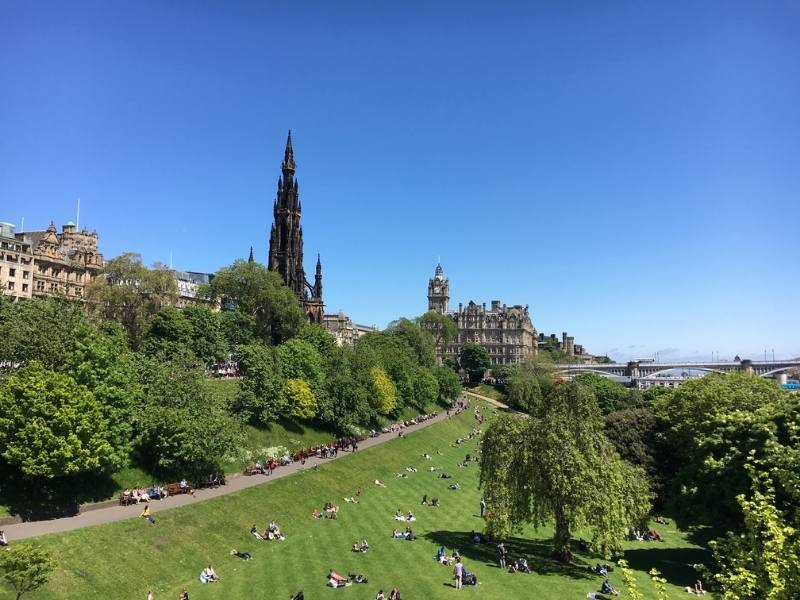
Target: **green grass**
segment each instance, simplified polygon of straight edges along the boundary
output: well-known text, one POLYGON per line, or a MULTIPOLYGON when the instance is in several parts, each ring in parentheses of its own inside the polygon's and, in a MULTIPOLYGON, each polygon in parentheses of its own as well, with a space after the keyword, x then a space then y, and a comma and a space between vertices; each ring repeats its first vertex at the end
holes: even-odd
POLYGON ((499 401, 505 401, 505 393, 501 391, 493 386, 482 383, 474 386, 468 387, 468 391, 499 401))
MULTIPOLYGON (((453 598, 457 592, 450 586, 451 570, 433 561, 435 550, 440 544, 459 547, 466 565, 482 582, 478 589, 465 588, 460 595, 479 594, 482 599, 581 598, 598 589, 601 581, 581 567, 562 566, 548 558, 550 531, 525 531, 510 541, 511 556, 527 555, 537 574, 509 574, 495 567, 495 547, 475 545, 466 540, 470 530, 482 527, 478 514, 477 463, 465 469, 456 466, 466 453, 475 453, 475 440, 455 448, 453 441, 475 425, 471 409, 458 417, 322 466, 236 493, 190 506, 157 513, 156 527, 139 518, 37 539, 55 555, 60 566, 49 584, 30 598, 100 600, 144 597, 150 587, 158 600, 175 598, 185 586, 193 600, 271 598, 284 599, 302 588, 309 600, 336 596, 354 600, 373 599, 378 589, 399 586, 405 599, 453 598), (413 529, 420 539, 413 542, 391 540, 390 532, 398 523, 391 517, 397 508, 419 515, 413 529), (363 573, 370 583, 339 590, 325 589, 327 569, 363 573), (284 542, 256 542, 247 531, 254 522, 262 529, 270 519, 276 519, 289 539, 284 542), (309 513, 330 499, 342 507, 339 520, 312 520, 309 513), (199 571, 210 562, 222 579, 218 584, 199 584, 199 571), (372 549, 364 555, 348 551, 354 539, 368 538, 372 549), (254 559, 246 563, 227 555, 232 547, 253 552, 254 559), (426 470, 429 465, 441 466, 456 478, 444 481, 426 470), (440 508, 419 506, 422 494, 441 497, 440 508), (365 490, 361 503, 354 505, 343 502, 361 484, 365 490), (401 480, 393 474, 411 464, 420 470, 401 480), (446 488, 453 481, 460 481, 462 489, 454 492, 446 488), (385 480, 385 490, 370 483, 376 478, 385 480), (426 462, 420 455, 430 452, 435 460, 426 462)), ((647 599, 656 596, 645 572, 654 566, 666 575, 673 598, 684 597, 680 587, 695 580, 691 564, 708 559, 705 551, 688 542, 685 535, 671 526, 659 527, 667 542, 629 544, 626 557, 637 570, 638 581, 647 599)), ((618 569, 609 578, 615 586, 622 585, 618 569)))

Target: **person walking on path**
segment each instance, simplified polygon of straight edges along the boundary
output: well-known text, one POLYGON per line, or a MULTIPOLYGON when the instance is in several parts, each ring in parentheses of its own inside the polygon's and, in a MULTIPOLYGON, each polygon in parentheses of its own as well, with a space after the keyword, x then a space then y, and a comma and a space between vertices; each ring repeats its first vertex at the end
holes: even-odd
POLYGON ((461 562, 460 557, 456 563, 454 568, 455 584, 456 589, 460 590, 462 588, 463 570, 463 565, 461 562))
POLYGON ((501 542, 497 548, 499 564, 502 569, 506 569, 506 559, 508 552, 503 542, 501 542))
POLYGON ((482 497, 480 501, 480 518, 484 518, 485 513, 487 505, 484 497, 482 497))

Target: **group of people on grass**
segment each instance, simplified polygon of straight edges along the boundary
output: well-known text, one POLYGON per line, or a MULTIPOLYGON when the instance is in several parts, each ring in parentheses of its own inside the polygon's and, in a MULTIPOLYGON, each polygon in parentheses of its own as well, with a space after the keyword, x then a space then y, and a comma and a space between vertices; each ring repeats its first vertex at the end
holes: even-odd
POLYGON ((662 542, 664 541, 662 536, 656 529, 652 528, 643 532, 634 528, 630 528, 628 534, 628 539, 632 541, 653 541, 662 542))
POLYGON ((256 524, 252 525, 250 532, 258 541, 273 541, 271 540, 285 541, 286 538, 275 521, 270 521, 262 535, 258 530, 256 524))

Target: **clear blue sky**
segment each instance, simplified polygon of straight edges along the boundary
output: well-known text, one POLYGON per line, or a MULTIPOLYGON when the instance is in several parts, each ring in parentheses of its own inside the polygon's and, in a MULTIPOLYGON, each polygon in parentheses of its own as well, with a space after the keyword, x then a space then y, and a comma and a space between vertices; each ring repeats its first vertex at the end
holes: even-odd
POLYGON ((344 310, 359 322, 380 324, 425 312, 426 287, 439 255, 451 283, 452 304, 473 300, 528 304, 540 332, 568 331, 594 352, 622 358, 659 352, 665 358, 772 354, 800 356, 800 6, 795 2, 219 2, 19 2, 0 4, 0 218, 34 230, 76 219, 76 198, 81 197, 81 224, 98 230, 106 258, 130 251, 189 270, 213 271, 247 254, 251 244, 262 261, 266 257, 272 205, 287 129, 292 128, 303 207, 307 271, 322 253, 327 310, 344 310))

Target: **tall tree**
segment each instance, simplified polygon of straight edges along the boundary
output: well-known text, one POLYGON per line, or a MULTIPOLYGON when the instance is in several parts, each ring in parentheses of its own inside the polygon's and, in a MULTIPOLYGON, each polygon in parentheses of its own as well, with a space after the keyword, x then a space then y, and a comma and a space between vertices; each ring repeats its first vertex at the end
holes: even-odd
POLYGON ((419 317, 417 321, 421 328, 429 332, 434 338, 435 344, 437 348, 444 346, 455 338, 458 330, 455 321, 447 315, 442 314, 436 311, 430 311, 419 317))
POLYGON ((36 298, 28 301, 12 303, 7 302, 0 316, 0 359, 24 362, 36 360, 48 368, 60 369, 65 358, 74 346, 74 332, 85 326, 87 322, 78 303, 62 299, 50 298, 36 298))
POLYGON ((448 403, 452 401, 461 393, 462 389, 461 379, 458 376, 451 368, 445 365, 440 365, 433 370, 438 382, 438 400, 444 403, 448 403))
POLYGON ((490 366, 490 358, 488 352, 483 346, 473 343, 469 343, 462 346, 459 362, 461 367, 468 373, 472 381, 479 381, 483 375, 490 366))
POLYGON ((505 368, 504 377, 505 383, 506 399, 510 405, 525 412, 529 412, 540 404, 542 395, 538 377, 529 364, 520 364, 518 365, 510 365, 505 368))
POLYGON ((185 317, 191 325, 192 331, 189 342, 190 348, 203 365, 208 365, 227 358, 229 347, 225 339, 223 332, 220 314, 204 304, 191 304, 182 310, 185 317))
POLYGON ((78 474, 103 468, 112 460, 113 450, 109 440, 108 422, 104 419, 102 409, 92 393, 85 387, 77 384, 71 377, 45 369, 40 363, 33 361, 10 376, 0 387, 0 454, 6 462, 28 477, 52 478, 78 474))
POLYGON ((48 551, 40 547, 26 543, 16 544, 0 553, 0 570, 3 574, 3 578, 15 595, 16 600, 20 600, 23 595, 38 589, 47 583, 55 565, 48 551))
POLYGON ((127 334, 130 346, 136 350, 141 346, 150 318, 163 307, 175 304, 178 296, 177 281, 172 270, 157 264, 150 270, 142 264, 140 255, 130 253, 125 253, 106 262, 103 275, 95 278, 86 285, 86 306, 90 313, 100 319, 115 320, 121 323, 127 334))
POLYGON ((255 343, 237 347, 236 357, 242 377, 237 394, 237 401, 238 409, 244 413, 247 418, 266 424, 277 419, 285 414, 286 409, 284 396, 282 392, 284 384, 284 377, 281 370, 276 350, 263 344, 255 343))
POLYGON ((166 306, 153 315, 149 323, 142 346, 142 351, 151 356, 161 355, 167 357, 192 352, 191 345, 194 332, 192 324, 186 317, 182 311, 172 306, 166 306))
POLYGON ((571 560, 570 541, 572 529, 587 526, 593 533, 593 546, 606 555, 620 552, 627 527, 640 523, 650 509, 650 495, 643 472, 622 460, 605 437, 601 415, 591 391, 573 382, 558 384, 531 413, 530 419, 512 415, 500 417, 486 432, 481 464, 481 484, 487 496, 493 499, 492 511, 495 518, 489 522, 489 531, 499 537, 506 537, 513 528, 528 522, 539 528, 553 520, 555 531, 553 541, 555 555, 563 561, 571 560))
POLYGON ((601 375, 594 373, 584 373, 577 376, 576 380, 592 389, 602 412, 608 414, 614 411, 634 406, 638 398, 638 390, 634 390, 626 387, 601 375))
POLYGON ((403 339, 414 352, 417 364, 424 367, 432 367, 435 363, 435 340, 432 334, 418 324, 405 318, 402 318, 397 321, 393 322, 386 330, 393 335, 403 339))
POLYGON ((267 343, 276 345, 296 335, 305 320, 297 297, 284 283, 280 275, 257 263, 238 260, 231 265, 220 269, 207 288, 203 292, 213 299, 220 301, 224 310, 236 310, 252 317, 255 328, 253 333, 255 337, 267 343))
POLYGON ((128 348, 125 333, 117 322, 104 322, 98 327, 85 326, 74 332, 74 348, 65 358, 64 371, 92 392, 108 425, 109 440, 113 449, 111 460, 113 468, 119 468, 127 463, 133 443, 134 425, 143 397, 143 390, 138 378, 136 357, 128 348))

